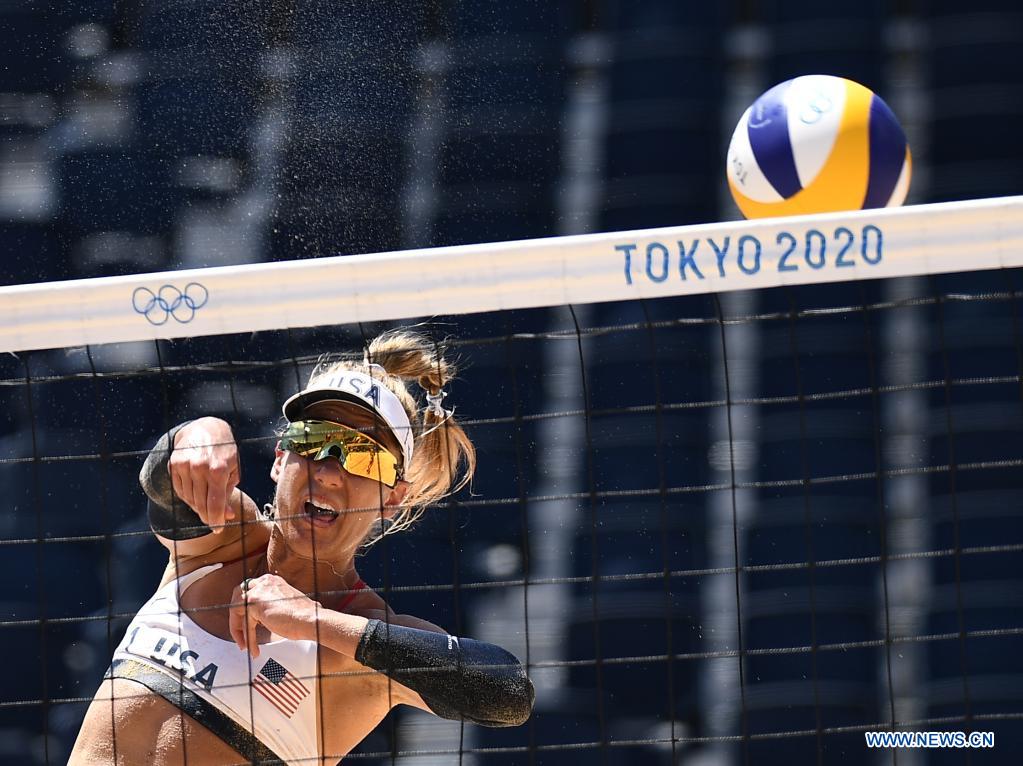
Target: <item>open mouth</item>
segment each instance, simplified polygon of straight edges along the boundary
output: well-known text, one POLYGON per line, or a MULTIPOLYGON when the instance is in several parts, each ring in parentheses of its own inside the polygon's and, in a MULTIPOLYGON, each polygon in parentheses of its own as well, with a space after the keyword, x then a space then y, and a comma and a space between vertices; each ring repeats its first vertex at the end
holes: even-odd
POLYGON ((304 508, 306 514, 315 526, 327 526, 333 523, 339 517, 339 512, 329 508, 319 506, 310 501, 306 501, 304 508))

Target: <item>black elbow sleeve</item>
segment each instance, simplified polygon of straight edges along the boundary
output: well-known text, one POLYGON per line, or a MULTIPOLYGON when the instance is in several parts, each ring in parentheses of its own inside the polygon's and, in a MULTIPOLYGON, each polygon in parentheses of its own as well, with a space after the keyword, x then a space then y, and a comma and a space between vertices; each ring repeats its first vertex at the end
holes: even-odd
POLYGON ((467 720, 481 725, 495 727, 520 725, 529 719, 536 694, 520 662, 512 654, 497 646, 483 642, 371 620, 362 637, 355 656, 360 663, 379 671, 419 694, 434 713, 442 718, 467 720))
POLYGON ((140 483, 148 498, 147 513, 152 531, 164 538, 175 540, 193 539, 210 534, 212 530, 202 522, 198 515, 174 493, 168 467, 175 437, 178 431, 192 421, 187 421, 166 432, 151 450, 144 463, 139 476, 140 483))

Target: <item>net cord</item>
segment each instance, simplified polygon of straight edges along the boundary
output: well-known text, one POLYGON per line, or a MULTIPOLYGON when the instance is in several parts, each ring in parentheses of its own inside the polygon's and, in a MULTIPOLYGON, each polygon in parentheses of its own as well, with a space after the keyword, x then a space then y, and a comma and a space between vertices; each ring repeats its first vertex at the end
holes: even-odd
POLYGON ((50 684, 47 657, 47 591, 44 576, 45 569, 44 548, 43 498, 39 457, 40 453, 29 359, 22 359, 25 377, 25 404, 30 426, 32 465, 31 478, 37 530, 37 537, 35 541, 37 571, 36 576, 39 592, 39 628, 42 704, 42 734, 44 762, 49 763, 50 757, 50 684))
POLYGON ((750 766, 750 736, 748 716, 747 693, 743 653, 746 649, 743 636, 742 595, 742 567, 739 539, 738 506, 738 486, 735 461, 733 417, 733 403, 731 397, 731 385, 732 377, 729 373, 727 335, 720 298, 715 293, 712 297, 718 322, 725 400, 726 423, 729 449, 728 454, 729 485, 734 569, 736 636, 736 642, 738 649, 737 666, 740 708, 740 723, 742 758, 745 766, 750 766))
POLYGON ((1023 196, 843 213, 592 234, 237 266, 0 287, 0 352, 76 347, 89 344, 205 336, 231 333, 472 313, 486 310, 546 307, 807 284, 1023 266, 1023 196))
MULTIPOLYGON (((101 405, 102 397, 99 377, 91 349, 86 350, 92 384, 93 401, 100 429, 99 434, 100 464, 98 488, 100 511, 104 530, 111 530, 113 526, 111 520, 112 516, 109 504, 108 484, 109 478, 110 460, 107 435, 108 431, 108 422, 101 405)), ((105 636, 107 655, 112 656, 116 647, 113 628, 114 600, 114 580, 112 568, 113 554, 113 539, 109 531, 103 535, 104 564, 103 571, 106 594, 105 636)), ((118 747, 116 731, 112 725, 111 748, 114 763, 118 761, 118 747)), ((116 701, 111 683, 110 709, 111 721, 115 721, 116 701)))
POLYGON ((595 455, 591 429, 590 402, 585 355, 580 325, 574 308, 570 305, 569 310, 575 333, 575 341, 579 365, 579 378, 584 406, 584 422, 585 468, 590 527, 592 571, 590 580, 591 602, 591 614, 593 621, 593 630, 596 689, 596 706, 600 743, 600 763, 606 763, 607 754, 606 745, 609 740, 605 708, 600 626, 599 591, 602 578, 599 569, 598 516, 597 508, 598 502, 594 468, 595 455))
POLYGON ((649 360, 653 373, 657 483, 659 502, 659 520, 661 528, 661 551, 664 574, 663 578, 665 615, 665 637, 668 656, 667 663, 668 719, 670 723, 671 751, 672 764, 677 761, 675 683, 675 669, 672 655, 674 651, 672 618, 673 612, 670 571, 669 534, 669 514, 667 490, 667 469, 664 457, 666 444, 663 411, 663 400, 660 380, 661 374, 658 363, 657 344, 648 306, 646 301, 640 300, 648 350, 649 360))
POLYGON ((802 498, 805 538, 810 615, 811 675, 816 735, 816 766, 823 765, 823 736, 821 719, 818 659, 817 614, 817 603, 813 525, 813 515, 809 480, 811 476, 807 451, 806 403, 804 394, 797 333, 797 317, 795 295, 788 290, 790 313, 788 325, 789 347, 791 351, 798 409, 798 424, 800 439, 800 472, 803 479, 802 498))
MULTIPOLYGON (((517 501, 519 510, 522 569, 524 579, 527 583, 531 577, 529 542, 529 506, 525 467, 524 425, 518 377, 518 369, 515 363, 514 347, 509 334, 506 339, 504 356, 513 399, 514 447, 515 456, 517 501)), ((532 669, 533 663, 530 635, 530 616, 529 587, 522 587, 524 643, 525 650, 524 665, 528 676, 532 669)), ((536 727, 534 715, 527 720, 528 753, 530 766, 536 766, 536 727)))
MULTIPOLYGON (((892 667, 892 633, 889 576, 889 523, 884 480, 875 477, 880 551, 880 578, 883 601, 884 655, 884 670, 892 732, 896 723, 895 694, 892 667)), ((879 389, 879 373, 876 360, 877 356, 876 342, 872 322, 872 314, 865 308, 867 301, 865 291, 861 291, 864 308, 862 313, 865 347, 868 365, 873 441, 874 460, 878 477, 884 471, 883 448, 881 434, 881 405, 879 389)), ((893 766, 898 764, 898 748, 892 748, 891 753, 893 766)))
MULTIPOLYGON (((937 304, 937 327, 943 376, 946 384, 943 388, 946 432, 948 444, 948 482, 953 524, 953 553, 956 617, 959 630, 960 669, 962 684, 965 728, 967 732, 973 731, 973 716, 965 635, 966 631, 961 569, 961 529, 959 505, 957 491, 957 471, 955 447, 955 434, 951 387, 948 382, 951 377, 945 323, 945 314, 943 301, 939 300, 937 304)), ((965 753, 967 766, 971 763, 970 752, 965 753)))

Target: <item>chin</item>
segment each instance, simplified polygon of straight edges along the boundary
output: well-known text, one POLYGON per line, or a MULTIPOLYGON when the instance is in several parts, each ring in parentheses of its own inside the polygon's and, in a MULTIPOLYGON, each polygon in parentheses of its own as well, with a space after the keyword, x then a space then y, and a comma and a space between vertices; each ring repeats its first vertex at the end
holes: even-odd
POLYGON ((321 559, 335 559, 345 551, 342 541, 350 536, 345 533, 343 521, 338 519, 329 524, 314 525, 305 514, 299 513, 293 517, 285 519, 276 523, 276 533, 291 552, 300 557, 312 560, 321 559))

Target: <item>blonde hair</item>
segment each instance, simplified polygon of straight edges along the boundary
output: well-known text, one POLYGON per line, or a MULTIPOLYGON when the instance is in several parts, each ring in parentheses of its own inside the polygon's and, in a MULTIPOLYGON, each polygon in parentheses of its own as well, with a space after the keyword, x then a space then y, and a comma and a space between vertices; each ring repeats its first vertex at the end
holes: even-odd
POLYGON ((457 373, 454 363, 444 357, 443 350, 438 343, 421 333, 405 328, 382 333, 370 342, 362 358, 333 356, 321 358, 310 376, 310 383, 321 377, 343 370, 363 371, 396 395, 405 410, 413 429, 414 447, 411 464, 405 467, 403 478, 411 484, 400 510, 385 528, 364 544, 369 545, 383 537, 406 529, 422 516, 427 507, 456 492, 471 481, 476 465, 476 451, 470 439, 451 411, 423 405, 409 390, 406 381, 416 382, 426 395, 437 397, 457 373))

